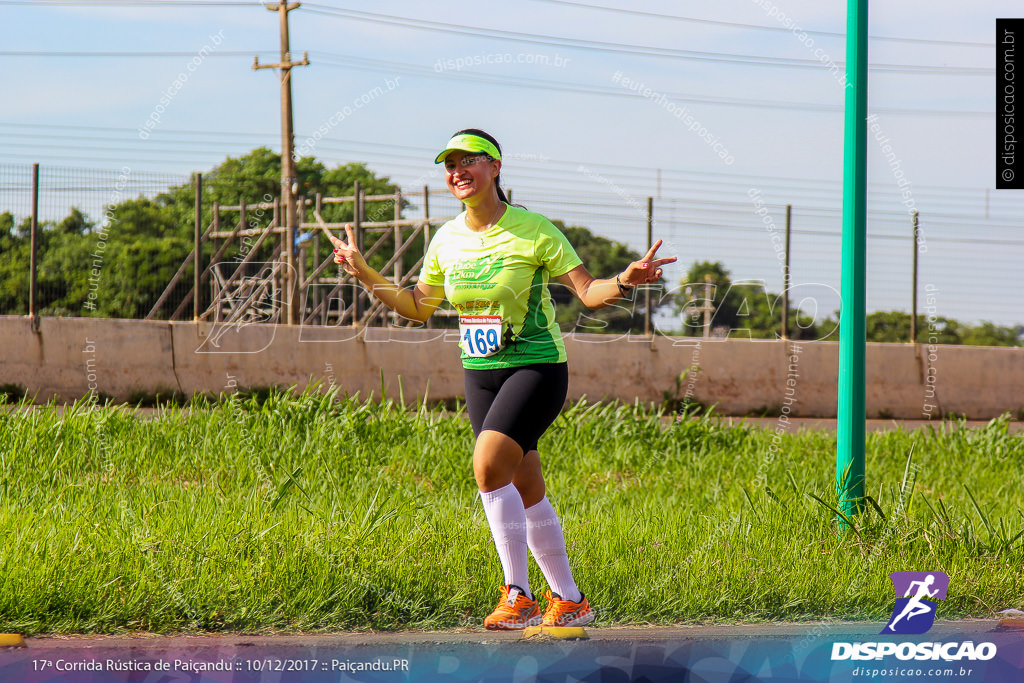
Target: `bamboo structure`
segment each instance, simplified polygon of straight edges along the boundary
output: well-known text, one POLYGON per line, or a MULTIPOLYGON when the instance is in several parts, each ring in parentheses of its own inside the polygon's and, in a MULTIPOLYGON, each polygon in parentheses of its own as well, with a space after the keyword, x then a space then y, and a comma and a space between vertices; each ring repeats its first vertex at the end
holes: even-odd
POLYGON ((290 278, 299 286, 296 324, 368 327, 406 324, 370 295, 357 281, 335 265, 330 247, 322 254, 320 234, 323 228, 341 236, 345 225, 352 224, 356 239, 368 261, 378 254, 388 255, 379 272, 399 286, 411 286, 416 282, 431 231, 451 218, 429 216, 429 188, 422 188, 423 217, 402 218, 403 195, 400 190, 392 194, 367 195, 357 184, 352 196, 298 198, 296 241, 302 242, 292 267, 287 256, 286 210, 281 201, 212 205, 212 220, 201 233, 197 222, 195 245, 149 313, 146 319, 156 319, 178 288, 190 281, 186 274, 206 245, 214 245, 212 257, 199 259, 201 272, 194 269, 191 287, 168 318, 180 321, 190 307, 199 312, 194 319, 224 324, 287 323, 286 311, 290 278), (323 216, 327 206, 352 204, 352 220, 332 223, 323 216), (413 248, 420 248, 419 259, 409 268, 402 258, 413 248), (365 207, 372 202, 387 203, 367 217, 365 207), (257 260, 268 244, 275 245, 267 261, 257 260), (270 221, 263 227, 261 219, 270 211, 270 221), (306 269, 310 252, 313 267, 306 269))

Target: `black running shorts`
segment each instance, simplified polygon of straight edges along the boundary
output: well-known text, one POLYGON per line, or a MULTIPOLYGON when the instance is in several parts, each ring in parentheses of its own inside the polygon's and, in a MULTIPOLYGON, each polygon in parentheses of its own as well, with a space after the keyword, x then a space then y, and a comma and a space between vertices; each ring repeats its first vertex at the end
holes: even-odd
POLYGON ((468 412, 475 435, 484 430, 492 430, 507 435, 519 444, 525 453, 537 449, 538 440, 559 414, 564 404, 568 386, 567 364, 563 362, 530 365, 504 369, 480 370, 465 369, 465 390, 468 412))

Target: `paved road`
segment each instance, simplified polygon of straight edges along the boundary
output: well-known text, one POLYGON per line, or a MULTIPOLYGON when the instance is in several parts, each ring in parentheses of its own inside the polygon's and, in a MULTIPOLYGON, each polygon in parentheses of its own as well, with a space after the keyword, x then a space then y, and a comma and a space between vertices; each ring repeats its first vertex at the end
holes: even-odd
MULTIPOLYGON (((867 432, 892 431, 900 429, 907 431, 911 431, 933 427, 937 429, 945 428, 958 429, 961 423, 954 421, 926 420, 914 419, 907 420, 885 419, 868 419, 865 424, 867 432)), ((790 418, 790 422, 793 426, 792 430, 837 431, 837 420, 833 418, 790 418)), ((752 418, 724 417, 724 420, 731 424, 743 423, 766 428, 775 428, 778 421, 775 417, 752 418)), ((976 420, 971 420, 963 423, 964 427, 974 429, 982 428, 988 425, 990 421, 976 420)), ((1024 422, 1012 420, 1009 424, 1009 431, 1014 434, 1024 428, 1024 422)))

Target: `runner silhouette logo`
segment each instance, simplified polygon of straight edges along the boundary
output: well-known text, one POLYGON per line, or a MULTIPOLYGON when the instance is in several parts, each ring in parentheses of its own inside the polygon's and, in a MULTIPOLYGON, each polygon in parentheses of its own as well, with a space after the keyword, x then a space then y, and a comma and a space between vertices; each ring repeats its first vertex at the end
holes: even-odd
POLYGON ((881 634, 923 634, 933 626, 938 602, 945 599, 949 583, 949 575, 939 571, 929 572, 894 572, 889 575, 892 581, 896 598, 892 616, 881 634))

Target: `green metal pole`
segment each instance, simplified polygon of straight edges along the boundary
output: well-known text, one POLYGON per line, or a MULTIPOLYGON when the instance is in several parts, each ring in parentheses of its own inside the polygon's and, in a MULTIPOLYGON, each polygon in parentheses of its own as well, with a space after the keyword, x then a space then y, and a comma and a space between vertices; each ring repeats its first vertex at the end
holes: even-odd
MULTIPOLYGON (((840 352, 838 383, 838 444, 836 466, 836 484, 840 510, 849 517, 860 513, 863 507, 865 458, 865 321, 866 311, 865 288, 866 258, 866 125, 868 0, 848 0, 846 80, 842 249, 840 352)), ((845 521, 840 519, 841 527, 845 529, 845 521)))

